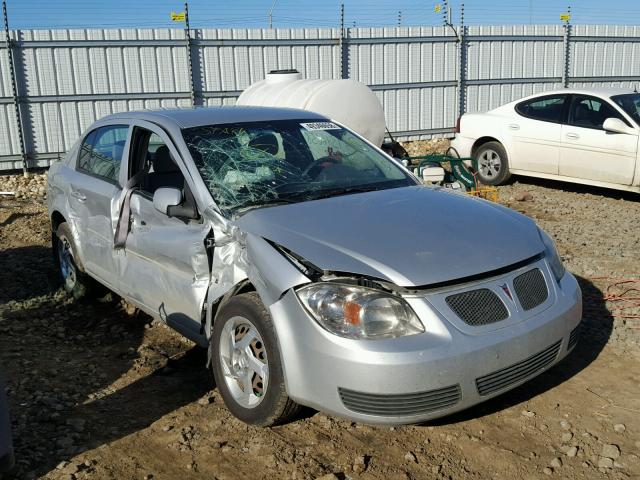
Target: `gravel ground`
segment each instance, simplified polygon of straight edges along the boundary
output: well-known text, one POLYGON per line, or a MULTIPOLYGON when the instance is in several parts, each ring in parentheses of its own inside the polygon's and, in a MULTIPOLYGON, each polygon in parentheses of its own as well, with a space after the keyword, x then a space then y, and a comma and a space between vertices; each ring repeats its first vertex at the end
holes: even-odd
POLYGON ((297 422, 274 428, 255 430, 229 416, 215 388, 211 373, 204 369, 205 354, 160 323, 131 310, 115 296, 108 295, 98 301, 73 302, 59 290, 49 248, 50 236, 42 189, 45 176, 0 177, 0 191, 17 191, 20 197, 0 196, 0 369, 8 378, 18 462, 16 478, 77 479, 192 479, 279 478, 305 479, 542 478, 552 477, 628 479, 640 477, 640 389, 639 320, 627 317, 640 314, 640 309, 616 298, 631 284, 615 285, 615 280, 640 278, 640 249, 637 226, 640 222, 640 196, 521 178, 499 189, 499 201, 532 217, 555 238, 567 267, 579 277, 585 300, 585 326, 579 346, 565 361, 522 387, 465 412, 426 425, 391 428, 364 426, 308 410, 297 422))

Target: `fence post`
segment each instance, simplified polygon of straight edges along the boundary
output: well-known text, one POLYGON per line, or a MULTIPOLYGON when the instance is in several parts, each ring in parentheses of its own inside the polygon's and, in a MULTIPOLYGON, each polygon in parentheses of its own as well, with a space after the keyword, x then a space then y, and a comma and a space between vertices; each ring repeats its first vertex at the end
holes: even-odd
POLYGON ((349 47, 348 43, 349 33, 349 29, 345 29, 344 18, 344 3, 342 3, 340 13, 340 35, 339 42, 341 58, 341 72, 340 77, 343 79, 349 79, 349 47))
POLYGON ((188 3, 185 1, 185 34, 187 53, 188 68, 189 80, 190 96, 191 106, 195 106, 195 87, 193 74, 192 55, 192 46, 190 30, 188 7, 188 3))
POLYGON ((570 47, 572 26, 569 19, 563 25, 564 30, 563 41, 563 63, 562 80, 562 84, 563 88, 567 88, 569 85, 571 54, 570 47))
POLYGON ((6 3, 6 0, 3 0, 2 4, 6 45, 8 55, 8 59, 12 89, 12 93, 16 119, 16 124, 18 133, 21 161, 22 159, 23 175, 27 177, 27 159, 24 138, 23 125, 17 86, 13 53, 13 42, 10 36, 6 3))
POLYGON ((458 113, 461 117, 466 111, 467 83, 466 85, 467 69, 467 31, 467 27, 461 24, 458 36, 459 53, 458 51, 458 76, 459 74, 458 83, 458 113))

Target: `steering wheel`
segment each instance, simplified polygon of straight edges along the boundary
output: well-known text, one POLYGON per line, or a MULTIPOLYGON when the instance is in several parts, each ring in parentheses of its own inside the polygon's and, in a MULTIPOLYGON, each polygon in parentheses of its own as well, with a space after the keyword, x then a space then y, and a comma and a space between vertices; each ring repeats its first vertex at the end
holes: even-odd
MULTIPOLYGON (((342 161, 330 156, 325 156, 314 161, 305 168, 303 172, 302 171, 303 176, 310 175, 311 171, 317 169, 318 167, 323 168, 323 164, 327 162, 334 164, 342 163, 340 162, 342 161)), ((316 174, 311 177, 315 178, 316 174)))

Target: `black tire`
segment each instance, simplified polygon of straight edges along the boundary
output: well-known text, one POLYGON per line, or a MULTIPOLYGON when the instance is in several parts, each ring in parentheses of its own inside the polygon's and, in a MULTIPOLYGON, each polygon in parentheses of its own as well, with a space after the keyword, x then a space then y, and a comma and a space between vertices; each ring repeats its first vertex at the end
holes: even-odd
POLYGON ((492 186, 500 185, 504 183, 510 178, 509 163, 506 151, 501 143, 495 141, 491 141, 483 144, 477 149, 474 155, 478 163, 478 178, 482 184, 492 186))
MULTIPOLYGON (((212 364, 216 384, 228 409, 235 417, 248 424, 264 427, 285 423, 297 415, 301 407, 288 397, 285 387, 284 378, 276 333, 269 312, 256 292, 249 292, 233 297, 221 307, 216 317, 210 341, 212 364), (261 342, 257 342, 258 347, 263 348, 266 352, 268 379, 265 393, 259 393, 259 402, 256 406, 247 407, 238 402, 231 389, 245 389, 240 387, 241 382, 225 376, 220 353, 224 347, 221 342, 229 341, 227 336, 232 330, 237 337, 244 327, 243 320, 248 320, 259 334, 261 342), (239 327, 231 327, 235 322, 241 322, 239 327)), ((251 391, 255 392, 253 385, 258 380, 263 380, 254 374, 251 391)))
POLYGON ((81 299, 98 290, 96 282, 84 272, 82 267, 76 259, 78 258, 75 246, 69 225, 63 221, 52 235, 52 243, 53 257, 64 289, 76 299, 81 299), (67 251, 69 255, 65 258, 67 251))

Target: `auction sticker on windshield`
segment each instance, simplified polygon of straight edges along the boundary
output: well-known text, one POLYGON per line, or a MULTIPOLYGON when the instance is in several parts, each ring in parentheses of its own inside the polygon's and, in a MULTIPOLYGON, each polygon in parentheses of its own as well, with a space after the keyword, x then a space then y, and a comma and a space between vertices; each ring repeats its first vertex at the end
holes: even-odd
POLYGON ((308 123, 301 123, 301 126, 310 131, 315 130, 340 130, 341 127, 331 122, 312 122, 308 123))

